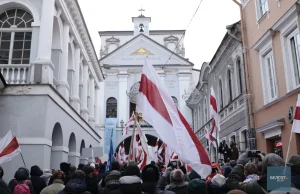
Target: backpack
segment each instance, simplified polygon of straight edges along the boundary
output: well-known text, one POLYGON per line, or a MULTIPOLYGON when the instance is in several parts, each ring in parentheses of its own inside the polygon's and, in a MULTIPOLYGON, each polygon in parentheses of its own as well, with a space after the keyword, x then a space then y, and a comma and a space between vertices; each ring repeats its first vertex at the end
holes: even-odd
POLYGON ((14 189, 13 194, 30 194, 30 190, 28 185, 27 184, 28 180, 26 180, 21 184, 20 185, 16 179, 13 181, 17 184, 16 185, 14 189))

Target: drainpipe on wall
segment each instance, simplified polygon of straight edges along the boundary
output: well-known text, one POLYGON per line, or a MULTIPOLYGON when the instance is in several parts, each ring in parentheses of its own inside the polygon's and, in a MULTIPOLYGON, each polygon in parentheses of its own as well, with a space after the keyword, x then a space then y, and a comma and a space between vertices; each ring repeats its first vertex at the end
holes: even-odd
POLYGON ((245 93, 246 99, 246 104, 247 102, 246 110, 249 114, 246 114, 246 119, 248 127, 248 135, 249 149, 252 150, 256 150, 256 137, 254 120, 254 116, 252 106, 252 102, 250 78, 251 78, 250 73, 249 57, 247 41, 244 21, 244 17, 242 8, 242 4, 237 1, 238 0, 232 0, 239 6, 240 12, 241 22, 242 42, 243 47, 244 63, 245 76, 246 86, 246 95, 245 93))

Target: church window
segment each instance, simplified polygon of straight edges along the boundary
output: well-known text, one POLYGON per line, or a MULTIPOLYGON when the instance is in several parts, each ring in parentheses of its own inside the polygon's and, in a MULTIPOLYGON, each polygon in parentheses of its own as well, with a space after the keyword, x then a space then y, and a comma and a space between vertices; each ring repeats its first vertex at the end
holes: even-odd
POLYGON ((176 97, 172 96, 173 101, 176 107, 178 108, 178 101, 176 97))
POLYGON ((111 97, 107 100, 106 107, 106 118, 117 118, 117 100, 115 98, 111 97))
POLYGON ((219 83, 219 98, 220 110, 224 109, 223 108, 223 90, 222 81, 220 78, 219 83))
POLYGON ((31 43, 32 32, 31 24, 33 21, 32 15, 28 12, 22 9, 17 9, 9 9, 5 11, 0 14, 0 64, 29 64, 31 43))
POLYGON ((232 83, 232 78, 231 71, 232 70, 228 69, 227 74, 228 85, 228 89, 229 99, 228 98, 229 103, 233 100, 233 96, 232 83))
POLYGON ((139 32, 144 32, 144 26, 145 25, 141 24, 139 26, 139 32))

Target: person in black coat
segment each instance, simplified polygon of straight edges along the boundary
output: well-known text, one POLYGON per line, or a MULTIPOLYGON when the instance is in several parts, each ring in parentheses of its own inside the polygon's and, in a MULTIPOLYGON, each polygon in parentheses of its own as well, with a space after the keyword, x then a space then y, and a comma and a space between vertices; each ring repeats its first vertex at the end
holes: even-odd
POLYGON ((89 166, 85 166, 84 168, 84 172, 86 176, 85 180, 87 187, 87 191, 88 191, 93 194, 98 194, 98 176, 94 171, 93 167, 89 166))
POLYGON ((58 193, 61 194, 92 194, 88 191, 87 190, 87 186, 85 180, 86 176, 84 172, 80 170, 76 170, 72 175, 71 178, 68 182, 63 190, 58 193))
POLYGON ((144 192, 148 194, 154 194, 155 192, 156 187, 157 183, 159 180, 159 171, 158 167, 154 164, 150 164, 146 166, 145 166, 142 172, 142 173, 141 177, 143 181, 142 185, 143 191, 144 192))
POLYGON ((22 184, 26 182, 26 183, 30 190, 30 194, 35 194, 34 191, 32 184, 32 183, 29 179, 29 170, 26 168, 22 167, 20 168, 16 171, 16 172, 14 176, 14 180, 13 178, 9 183, 9 185, 8 185, 11 191, 13 192, 16 185, 18 184, 22 184))
POLYGON ((40 166, 35 165, 33 167, 32 165, 30 172, 31 180, 34 190, 35 194, 40 194, 41 191, 46 187, 46 183, 44 179, 40 177, 43 175, 43 171, 38 167, 40 166))

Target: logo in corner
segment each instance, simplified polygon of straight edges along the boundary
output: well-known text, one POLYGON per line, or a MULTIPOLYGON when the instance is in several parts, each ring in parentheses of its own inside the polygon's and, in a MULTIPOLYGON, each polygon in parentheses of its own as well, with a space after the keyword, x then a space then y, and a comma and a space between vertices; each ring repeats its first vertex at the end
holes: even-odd
POLYGON ((139 48, 139 49, 131 54, 132 55, 153 55, 151 52, 144 48, 139 48))

